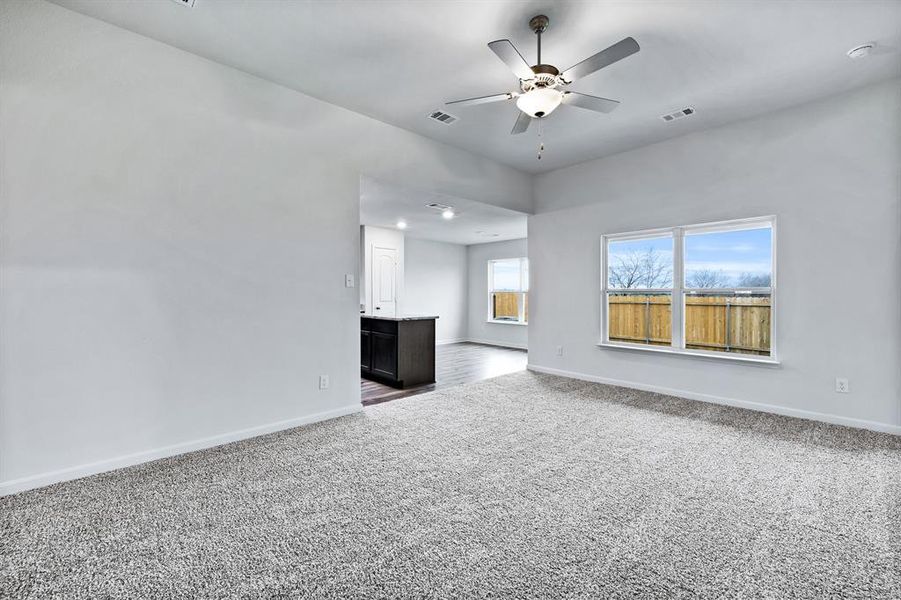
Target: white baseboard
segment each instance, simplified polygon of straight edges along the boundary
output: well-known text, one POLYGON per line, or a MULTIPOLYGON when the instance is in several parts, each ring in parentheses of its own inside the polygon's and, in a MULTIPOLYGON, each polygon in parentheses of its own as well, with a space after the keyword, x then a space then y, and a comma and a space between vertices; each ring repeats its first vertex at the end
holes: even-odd
POLYGON ((898 435, 901 435, 901 426, 793 408, 770 404, 741 400, 665 387, 620 380, 529 364, 527 368, 531 371, 598 383, 652 392, 694 400, 798 418, 898 435))
POLYGON ((436 340, 436 345, 445 345, 449 344, 460 343, 468 341, 466 338, 454 338, 452 339, 436 340))
POLYGON ((488 340, 472 338, 467 338, 465 341, 473 343, 509 348, 524 350, 528 349, 527 345, 521 344, 512 343, 495 341, 496 340, 488 340))
POLYGON ((76 479, 143 463, 225 444, 351 414, 362 410, 362 404, 353 404, 340 408, 227 433, 98 461, 34 475, 0 483, 0 496, 12 494, 57 483, 76 479))

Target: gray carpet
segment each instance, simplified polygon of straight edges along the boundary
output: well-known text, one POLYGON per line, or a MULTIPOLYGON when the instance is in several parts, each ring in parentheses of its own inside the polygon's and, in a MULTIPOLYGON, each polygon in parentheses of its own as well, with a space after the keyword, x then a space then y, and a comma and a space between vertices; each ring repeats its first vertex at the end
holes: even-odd
POLYGON ((626 598, 636 597, 901 598, 901 438, 529 373, 520 373, 367 408, 362 414, 0 499, 0 595, 5 598, 626 598))

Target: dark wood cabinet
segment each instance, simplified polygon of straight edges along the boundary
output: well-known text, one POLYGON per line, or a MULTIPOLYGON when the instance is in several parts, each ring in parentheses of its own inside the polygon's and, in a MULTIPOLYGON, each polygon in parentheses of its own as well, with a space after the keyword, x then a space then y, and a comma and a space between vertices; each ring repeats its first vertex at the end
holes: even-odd
POLYGON ((361 369, 363 373, 368 373, 371 369, 371 338, 370 331, 363 329, 361 332, 361 369))
POLYGON ((398 388, 403 388, 435 382, 435 318, 384 319, 361 317, 361 373, 364 378, 376 380, 398 388))
POLYGON ((398 371, 397 367, 398 357, 398 336, 390 333, 371 332, 371 372, 376 375, 392 379, 397 379, 398 371))

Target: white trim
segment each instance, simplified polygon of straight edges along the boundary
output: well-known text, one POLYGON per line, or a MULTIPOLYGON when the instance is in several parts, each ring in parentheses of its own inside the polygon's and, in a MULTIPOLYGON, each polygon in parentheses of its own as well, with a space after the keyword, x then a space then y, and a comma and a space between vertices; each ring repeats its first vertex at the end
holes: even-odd
POLYGON ((661 228, 657 228, 610 234, 603 234, 603 237, 613 241, 626 241, 638 239, 659 239, 672 237, 672 233, 673 227, 665 227, 661 228))
POLYGON ((465 341, 469 342, 486 345, 509 348, 521 350, 528 350, 528 346, 523 344, 519 344, 511 342, 500 342, 492 340, 488 340, 473 338, 469 338, 465 341))
POLYGON ((682 226, 682 228, 690 230, 686 235, 698 235, 711 232, 734 231, 742 231, 762 228, 759 223, 774 223, 776 219, 776 215, 763 215, 765 216, 725 220, 716 222, 712 222, 682 226))
POLYGON ((530 364, 527 367, 530 371, 603 384, 640 390, 709 403, 734 407, 803 419, 892 434, 901 436, 901 426, 825 413, 792 408, 776 405, 736 399, 678 389, 620 380, 530 364))
POLYGON ((208 437, 79 465, 33 475, 0 483, 0 497, 57 483, 81 478, 186 453, 210 448, 229 443, 314 423, 351 414, 362 410, 362 404, 353 404, 301 417, 276 422, 208 437))
POLYGON ((625 342, 619 342, 601 341, 596 345, 602 348, 607 348, 621 350, 634 350, 642 352, 653 352, 670 355, 730 361, 762 364, 766 365, 779 366, 781 363, 773 357, 758 355, 699 350, 642 344, 632 344, 625 342))
POLYGON ((469 340, 466 338, 450 338, 452 339, 436 340, 436 346, 443 345, 453 344, 458 343, 463 343, 469 340))
MULTIPOLYGON (((671 341, 670 350, 678 349, 685 350, 685 307, 684 282, 684 229, 676 227, 673 234, 673 289, 670 303, 671 313, 671 341), (676 286, 683 291, 677 296, 676 286)), ((605 324, 604 328, 609 336, 609 325, 605 324)), ((605 340, 610 343, 609 339, 605 340)))
POLYGON ((523 326, 527 326, 528 324, 527 322, 506 320, 501 320, 489 319, 485 322, 491 324, 514 325, 523 326))

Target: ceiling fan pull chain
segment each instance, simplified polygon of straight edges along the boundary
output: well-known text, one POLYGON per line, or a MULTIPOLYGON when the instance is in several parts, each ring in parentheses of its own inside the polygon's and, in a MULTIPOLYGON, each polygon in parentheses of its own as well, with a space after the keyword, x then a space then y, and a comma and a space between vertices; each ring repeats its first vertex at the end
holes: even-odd
POLYGON ((541 160, 542 154, 544 150, 544 144, 542 138, 542 119, 540 118, 536 120, 538 120, 538 129, 539 147, 537 157, 538 160, 541 160))

